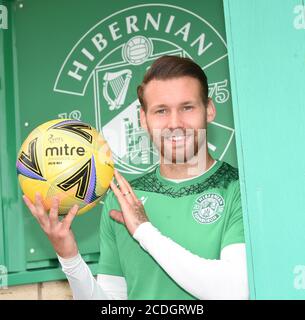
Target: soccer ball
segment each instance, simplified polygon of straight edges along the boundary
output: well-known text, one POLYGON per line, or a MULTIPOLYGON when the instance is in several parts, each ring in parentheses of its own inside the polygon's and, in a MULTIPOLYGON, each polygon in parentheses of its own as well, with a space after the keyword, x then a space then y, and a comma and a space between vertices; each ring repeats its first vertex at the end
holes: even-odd
POLYGON ((77 120, 67 119, 57 119, 45 123, 39 126, 31 132, 22 145, 18 155, 16 166, 19 183, 24 194, 33 202, 35 201, 35 194, 37 191, 41 193, 45 209, 49 210, 52 203, 52 197, 56 195, 60 199, 59 214, 67 214, 70 208, 76 203, 79 207, 78 214, 82 214, 96 205, 107 190, 113 177, 114 167, 110 149, 106 141, 100 133, 90 125, 77 120))
POLYGON ((145 62, 150 55, 151 55, 153 50, 153 46, 151 41, 145 37, 141 36, 135 36, 126 43, 123 50, 123 54, 126 60, 131 64, 135 65, 139 65, 145 62))

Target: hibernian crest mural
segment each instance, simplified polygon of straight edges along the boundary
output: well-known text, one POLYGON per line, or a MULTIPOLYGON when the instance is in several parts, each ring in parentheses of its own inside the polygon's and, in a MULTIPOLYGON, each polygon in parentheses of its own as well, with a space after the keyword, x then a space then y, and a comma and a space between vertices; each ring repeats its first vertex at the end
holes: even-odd
MULTIPOLYGON (((85 33, 80 35, 79 39, 67 54, 66 58, 59 68, 57 77, 54 84, 54 91, 62 94, 74 96, 81 98, 85 95, 92 95, 92 105, 86 106, 94 111, 96 128, 102 131, 112 150, 116 167, 122 172, 128 174, 142 174, 153 169, 159 159, 154 147, 145 131, 141 128, 139 119, 140 105, 137 98, 136 89, 141 82, 144 74, 154 60, 163 55, 174 55, 191 58, 197 62, 208 75, 209 85, 209 94, 214 100, 218 114, 216 120, 208 126, 208 145, 211 153, 218 159, 223 159, 232 141, 234 133, 231 116, 228 121, 228 114, 231 114, 231 101, 227 65, 227 55, 226 42, 216 28, 204 18, 204 12, 200 15, 184 8, 168 4, 142 4, 123 9, 106 17, 94 25, 85 33)), ((72 116, 76 118, 80 118, 81 112, 77 111, 72 116)))

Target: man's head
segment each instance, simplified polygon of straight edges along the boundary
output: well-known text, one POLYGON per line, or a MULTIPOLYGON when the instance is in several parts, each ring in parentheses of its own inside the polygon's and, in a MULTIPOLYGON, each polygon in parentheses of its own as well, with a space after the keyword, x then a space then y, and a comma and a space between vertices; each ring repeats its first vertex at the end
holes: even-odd
POLYGON ((208 87, 207 78, 200 66, 188 58, 182 58, 174 56, 163 56, 155 61, 145 75, 143 81, 137 90, 139 100, 142 106, 141 111, 141 124, 143 128, 147 130, 150 136, 161 154, 161 157, 172 163, 185 162, 197 155, 200 148, 206 147, 206 137, 202 135, 207 127, 207 122, 211 122, 215 117, 216 112, 212 101, 208 96, 208 87))
POLYGON ((144 76, 142 83, 138 86, 137 91, 138 97, 142 107, 146 112, 146 106, 144 94, 145 86, 152 80, 168 80, 170 79, 188 76, 196 79, 200 82, 201 89, 202 103, 206 106, 208 102, 208 85, 207 78, 201 67, 189 58, 183 58, 175 56, 163 56, 156 60, 148 70, 144 76))

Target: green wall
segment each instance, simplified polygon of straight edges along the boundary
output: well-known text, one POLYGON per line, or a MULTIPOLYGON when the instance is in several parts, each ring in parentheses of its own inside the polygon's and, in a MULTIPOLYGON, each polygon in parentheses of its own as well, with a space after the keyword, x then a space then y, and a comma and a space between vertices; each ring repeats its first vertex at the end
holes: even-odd
POLYGON ((245 211, 247 233, 248 257, 252 297, 258 299, 305 299, 305 257, 304 253, 305 237, 305 150, 304 146, 305 134, 305 8, 302 15, 299 11, 305 6, 302 0, 267 0, 244 1, 236 0, 225 0, 224 5, 234 112, 239 167, 241 176, 243 207, 245 211))
MULTIPOLYGON (((22 202, 15 169, 16 154, 22 142, 36 126, 51 119, 73 117, 89 123, 104 133, 115 155, 117 168, 129 179, 145 173, 152 169, 156 163, 153 148, 141 146, 145 132, 138 127, 138 104, 136 94, 136 87, 140 82, 147 67, 160 55, 171 54, 191 57, 200 64, 207 74, 209 81, 210 96, 214 99, 218 115, 208 129, 208 136, 210 151, 214 157, 224 160, 237 167, 233 117, 232 110, 223 6, 222 0, 210 1, 159 0, 154 2, 139 0, 120 0, 107 3, 97 0, 86 2, 82 0, 25 0, 21 1, 4 1, 10 15, 9 30, 1 30, 1 85, 1 146, 5 152, 0 155, 1 201, 0 223, 3 231, 0 237, 1 263, 7 266, 9 273, 9 285, 63 278, 54 251, 36 221, 30 214, 22 202), (104 79, 121 74, 126 75, 126 69, 132 75, 130 82, 124 89, 120 87, 118 91, 126 90, 126 96, 112 111, 108 103, 114 100, 116 92, 112 92, 109 83, 106 89, 104 79), (142 61, 137 61, 127 49, 134 46, 141 36, 146 47, 142 61), (101 33, 108 42, 99 41, 103 49, 99 50, 92 39, 101 33), (70 75, 81 63, 81 67, 77 72, 79 78, 70 75), (116 132, 120 132, 119 141, 113 140, 116 132), (135 16, 138 21, 134 24, 128 24, 135 16), (115 143, 123 144, 121 150, 115 143), (138 162, 130 162, 131 157, 138 162)), ((102 203, 88 213, 75 219, 73 227, 80 251, 94 272, 99 252, 98 227, 102 203)))

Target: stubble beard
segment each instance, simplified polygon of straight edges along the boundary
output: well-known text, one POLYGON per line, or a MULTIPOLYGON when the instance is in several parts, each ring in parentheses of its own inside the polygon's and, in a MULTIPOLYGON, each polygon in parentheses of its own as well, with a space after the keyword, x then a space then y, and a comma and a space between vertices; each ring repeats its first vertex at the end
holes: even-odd
POLYGON ((160 157, 160 162, 164 164, 185 165, 194 165, 194 167, 197 163, 205 165, 206 160, 206 128, 196 129, 188 129, 178 128, 173 130, 169 130, 165 131, 160 129, 156 129, 150 130, 148 127, 148 132, 150 137, 157 149, 159 153, 160 157), (175 142, 166 139, 176 135, 185 137, 183 143, 179 141, 177 146, 175 142))

